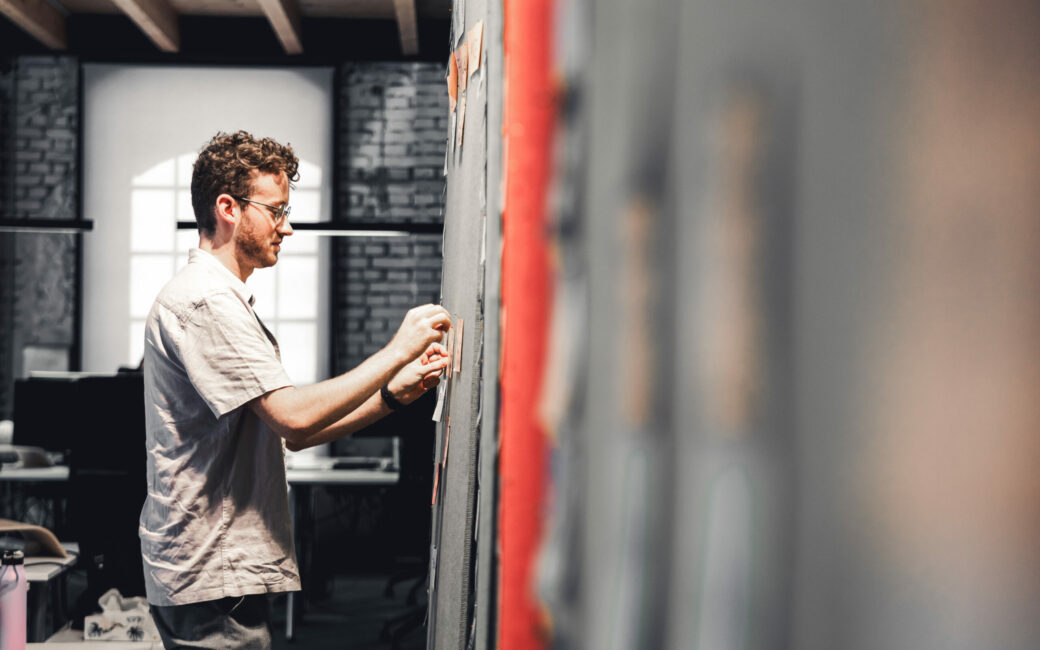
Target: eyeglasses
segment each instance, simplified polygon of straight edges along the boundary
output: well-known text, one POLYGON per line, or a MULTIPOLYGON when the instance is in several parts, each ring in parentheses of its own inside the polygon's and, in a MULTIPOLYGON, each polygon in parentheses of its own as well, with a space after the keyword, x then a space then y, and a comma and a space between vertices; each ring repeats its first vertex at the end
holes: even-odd
POLYGON ((281 226, 289 216, 291 210, 291 206, 287 205, 283 207, 278 207, 257 201, 244 198, 245 197, 232 196, 237 200, 260 205, 269 209, 273 219, 275 227, 281 226))

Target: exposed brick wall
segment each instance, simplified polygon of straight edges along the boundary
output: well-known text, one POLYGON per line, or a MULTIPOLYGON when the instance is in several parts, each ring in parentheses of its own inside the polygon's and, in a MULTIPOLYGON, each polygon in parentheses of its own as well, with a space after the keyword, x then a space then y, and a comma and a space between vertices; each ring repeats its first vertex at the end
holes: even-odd
MULTIPOLYGON (((8 118, 7 146, 3 149, 4 196, 3 203, 4 216, 22 218, 71 219, 77 216, 78 188, 77 159, 78 99, 79 63, 71 57, 17 57, 3 66, 8 72, 8 92, 1 97, 0 111, 8 118)), ((75 335, 74 321, 78 279, 76 275, 77 236, 66 234, 18 233, 6 236, 2 243, 5 262, 0 267, 5 279, 0 282, 6 308, 0 310, 0 336, 6 349, 0 355, 0 416, 9 417, 11 412, 11 388, 13 379, 24 374, 23 351, 28 346, 44 346, 72 353, 75 335)))
MULTIPOLYGON (((352 63, 340 67, 339 191, 338 218, 354 222, 383 223, 390 225, 443 223, 444 189, 443 168, 447 134, 448 103, 442 65, 431 63, 352 63)), ((388 342, 411 306, 440 300, 441 235, 417 235, 396 238, 338 238, 333 244, 335 296, 333 337, 335 374, 349 370, 388 342)))
POLYGON ((12 114, 14 91, 14 61, 10 59, 0 59, 0 215, 6 217, 10 216, 10 206, 8 202, 11 194, 11 186, 13 179, 11 172, 14 163, 12 153, 14 144, 13 139, 13 118, 12 114))
POLYGON ((417 304, 440 301, 441 235, 413 235, 408 237, 352 238, 346 241, 344 256, 337 268, 337 283, 346 289, 338 294, 338 325, 336 333, 336 365, 340 372, 350 369, 381 348, 392 338, 406 311, 417 304))
POLYGON ((78 61, 67 57, 22 57, 17 60, 15 71, 15 127, 14 209, 17 216, 74 219, 77 198, 76 141, 79 114, 78 95, 78 61))
POLYGON ((339 69, 341 117, 339 139, 340 153, 338 218, 354 221, 378 221, 390 223, 443 223, 444 180, 443 173, 448 114, 448 100, 442 65, 429 63, 351 63, 339 69))
MULTIPOLYGON (((15 236, 9 233, 0 233, 0 419, 10 418, 12 410, 12 381, 13 363, 12 340, 13 328, 15 236)), ((11 193, 13 178, 13 119, 12 114, 14 90, 14 68, 12 60, 0 60, 0 218, 12 216, 11 193)))

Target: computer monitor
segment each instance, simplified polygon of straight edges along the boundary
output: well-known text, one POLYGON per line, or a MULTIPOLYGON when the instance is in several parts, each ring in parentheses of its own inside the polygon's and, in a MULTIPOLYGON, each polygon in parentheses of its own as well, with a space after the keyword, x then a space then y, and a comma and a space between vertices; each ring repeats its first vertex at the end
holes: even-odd
POLYGON ((73 439, 84 422, 74 411, 77 400, 77 376, 72 374, 56 375, 46 377, 33 377, 15 380, 13 417, 14 425, 12 440, 14 445, 40 447, 50 452, 66 453, 71 448, 73 439))

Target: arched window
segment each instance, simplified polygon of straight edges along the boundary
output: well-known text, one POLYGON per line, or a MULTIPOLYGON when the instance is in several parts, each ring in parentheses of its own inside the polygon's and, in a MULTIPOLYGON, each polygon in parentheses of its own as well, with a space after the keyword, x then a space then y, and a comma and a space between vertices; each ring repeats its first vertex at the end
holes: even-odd
MULTIPOLYGON (((142 359, 145 321, 155 297, 162 287, 187 261, 187 251, 199 244, 196 230, 177 230, 177 221, 194 221, 190 195, 190 183, 195 153, 189 152, 161 162, 133 177, 130 192, 130 258, 128 314, 128 361, 142 359)), ((283 244, 278 263, 273 268, 256 270, 247 281, 255 296, 254 309, 279 341, 284 365, 291 379, 298 384, 314 383, 320 379, 319 316, 321 312, 319 241, 314 235, 297 233, 283 244)), ((320 218, 322 171, 316 164, 300 160, 300 180, 290 193, 291 217, 292 222, 316 222, 320 218)))
MULTIPOLYGON (((120 366, 137 366, 143 355, 143 325, 157 292, 187 260, 188 249, 198 245, 197 230, 177 230, 177 222, 194 222, 189 193, 191 170, 196 154, 218 131, 232 132, 240 129, 293 146, 301 161, 299 181, 291 191, 292 222, 317 221, 332 214, 332 69, 87 64, 83 65, 83 217, 94 222, 94 229, 83 237, 82 369, 93 372, 113 372, 120 366), (278 101, 256 100, 276 96, 278 101)), ((277 266, 255 272, 246 282, 256 295, 255 310, 279 340, 284 366, 296 384, 307 384, 326 378, 329 372, 328 337, 328 240, 298 231, 283 243, 277 266)))

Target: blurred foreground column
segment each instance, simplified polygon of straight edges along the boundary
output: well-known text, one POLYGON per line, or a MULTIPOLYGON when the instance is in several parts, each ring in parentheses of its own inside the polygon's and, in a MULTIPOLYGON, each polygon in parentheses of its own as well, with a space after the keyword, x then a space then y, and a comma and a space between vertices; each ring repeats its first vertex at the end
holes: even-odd
POLYGON ((547 455, 544 430, 537 418, 537 402, 544 368, 550 293, 546 233, 546 195, 549 181, 551 132, 554 116, 554 89, 550 76, 552 0, 506 0, 504 16, 505 79, 504 148, 505 199, 502 220, 502 337, 500 495, 501 595, 499 605, 499 647, 504 650, 541 648, 540 617, 534 599, 533 564, 542 529, 547 455))
POLYGON ((863 461, 863 493, 878 591, 889 595, 879 608, 864 611, 870 635, 863 647, 992 648, 1036 648, 1040 642, 1040 474, 1036 466, 1040 448, 1040 197, 1040 5, 1030 0, 996 2, 919 0, 908 13, 915 27, 901 106, 899 144, 892 152, 898 175, 895 191, 895 266, 877 322, 878 350, 869 400, 874 441, 863 461))

